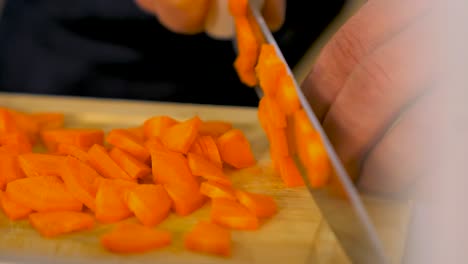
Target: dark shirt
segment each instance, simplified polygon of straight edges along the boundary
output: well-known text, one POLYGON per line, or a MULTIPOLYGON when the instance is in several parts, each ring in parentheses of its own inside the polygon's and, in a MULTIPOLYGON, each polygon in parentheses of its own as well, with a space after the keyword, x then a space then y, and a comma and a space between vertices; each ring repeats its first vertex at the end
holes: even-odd
MULTIPOLYGON (((102 97, 232 105, 257 105, 257 99, 253 90, 241 84, 232 66, 235 56, 232 42, 215 40, 203 34, 192 36, 175 34, 162 27, 154 17, 141 11, 132 0, 6 0, 3 16, 0 20, 0 91, 8 91, 29 93, 102 97)), ((311 18, 310 9, 308 13, 293 5, 296 1, 289 1, 285 26, 276 35, 289 63, 294 65, 313 41, 342 6, 342 1, 333 1, 322 8, 321 12, 316 12, 318 18, 311 18)))

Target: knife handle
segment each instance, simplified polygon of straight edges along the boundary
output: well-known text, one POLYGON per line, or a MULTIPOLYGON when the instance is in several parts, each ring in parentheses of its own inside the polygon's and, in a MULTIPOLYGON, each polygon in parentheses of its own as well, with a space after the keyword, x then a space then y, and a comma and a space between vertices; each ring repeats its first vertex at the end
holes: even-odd
MULTIPOLYGON (((233 38, 235 33, 234 22, 232 17, 229 12, 228 5, 228 0, 212 0, 210 6, 205 24, 205 30, 206 34, 215 39, 225 40, 229 40, 233 38)), ((255 7, 261 9, 263 6, 265 0, 250 0, 251 4, 255 7)))

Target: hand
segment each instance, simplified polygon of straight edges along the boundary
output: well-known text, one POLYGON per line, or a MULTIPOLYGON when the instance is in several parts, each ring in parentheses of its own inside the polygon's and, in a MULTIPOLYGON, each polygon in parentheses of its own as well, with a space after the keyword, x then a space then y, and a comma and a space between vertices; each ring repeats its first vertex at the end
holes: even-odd
POLYGON ((434 135, 427 131, 436 131, 437 122, 433 122, 438 113, 437 97, 440 91, 430 91, 438 74, 436 44, 431 24, 435 18, 434 9, 429 10, 434 1, 420 0, 403 0, 389 1, 373 0, 366 3, 334 36, 321 52, 314 67, 301 86, 345 166, 351 175, 359 180, 360 187, 368 190, 393 193, 403 190, 411 185, 415 179, 434 167, 427 165, 434 161, 430 152, 434 150, 434 135))
MULTIPOLYGON (((184 34, 194 34, 203 32, 206 28, 206 23, 211 7, 217 4, 225 9, 222 15, 229 15, 227 11, 227 0, 135 0, 138 5, 144 10, 154 15, 159 19, 160 23, 173 32, 184 34)), ((285 0, 264 0, 262 11, 265 19, 270 28, 275 31, 281 27, 283 23, 285 14, 285 0)), ((229 26, 226 30, 230 30, 229 26)))

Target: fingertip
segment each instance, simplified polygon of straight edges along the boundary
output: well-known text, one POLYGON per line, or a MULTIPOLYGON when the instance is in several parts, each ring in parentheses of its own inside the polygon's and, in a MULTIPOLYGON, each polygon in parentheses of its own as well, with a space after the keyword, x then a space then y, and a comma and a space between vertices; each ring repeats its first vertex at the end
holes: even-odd
POLYGON ((262 11, 265 21, 270 29, 273 31, 278 31, 283 25, 285 20, 286 2, 285 0, 266 0, 263 7, 262 11))

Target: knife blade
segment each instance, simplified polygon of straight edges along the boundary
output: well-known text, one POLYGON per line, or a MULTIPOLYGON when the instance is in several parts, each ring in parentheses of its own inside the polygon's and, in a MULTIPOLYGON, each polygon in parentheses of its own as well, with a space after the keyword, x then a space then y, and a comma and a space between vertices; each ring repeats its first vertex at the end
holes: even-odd
MULTIPOLYGON (((316 116, 310 106, 302 90, 295 79, 292 71, 284 57, 273 35, 259 11, 252 5, 249 6, 249 12, 251 17, 263 36, 265 42, 274 46, 279 57, 283 62, 287 69, 287 73, 291 76, 294 81, 294 87, 299 98, 300 104, 305 111, 310 123, 315 129, 319 135, 326 151, 334 172, 335 179, 337 179, 345 198, 325 188, 312 188, 305 173, 301 172, 302 177, 306 183, 308 189, 319 209, 322 215, 347 255, 353 263, 389 263, 389 259, 384 250, 382 241, 379 237, 375 227, 370 218, 360 197, 358 192, 340 160, 316 116)), ((260 99, 263 95, 261 87, 254 87, 260 99)), ((299 159, 296 160, 300 163, 299 159)))

